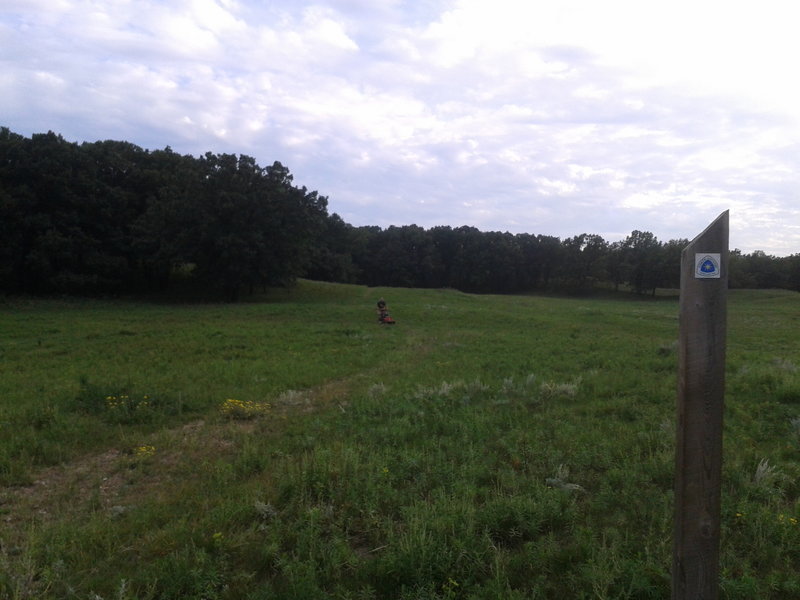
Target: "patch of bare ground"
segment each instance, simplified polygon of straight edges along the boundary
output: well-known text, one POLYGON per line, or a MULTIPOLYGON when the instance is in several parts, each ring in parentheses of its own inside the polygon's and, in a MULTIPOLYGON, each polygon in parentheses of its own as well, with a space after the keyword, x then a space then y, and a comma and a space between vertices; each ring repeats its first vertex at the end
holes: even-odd
POLYGON ((351 383, 344 380, 336 380, 308 390, 287 392, 275 400, 269 413, 251 420, 197 420, 172 429, 161 430, 133 443, 128 438, 117 447, 81 457, 68 463, 40 469, 32 475, 33 484, 26 486, 0 488, 0 517, 3 533, 0 537, 0 552, 21 548, 31 527, 42 526, 65 519, 70 520, 101 511, 112 517, 120 516, 140 503, 170 497, 174 494, 174 485, 204 463, 234 458, 243 435, 277 432, 284 418, 332 406, 345 410, 351 383))

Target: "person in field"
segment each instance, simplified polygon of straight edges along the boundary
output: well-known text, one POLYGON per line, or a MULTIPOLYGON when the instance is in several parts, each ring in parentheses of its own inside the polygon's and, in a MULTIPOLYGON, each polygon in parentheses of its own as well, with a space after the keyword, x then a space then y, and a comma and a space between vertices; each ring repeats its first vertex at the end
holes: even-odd
POLYGON ((392 318, 389 314, 387 304, 382 296, 377 302, 376 311, 378 315, 378 319, 379 323, 384 324, 394 324, 394 320, 392 318))
POLYGON ((378 315, 379 321, 384 316, 388 315, 388 308, 386 302, 382 296, 377 302, 377 306, 376 311, 378 315))

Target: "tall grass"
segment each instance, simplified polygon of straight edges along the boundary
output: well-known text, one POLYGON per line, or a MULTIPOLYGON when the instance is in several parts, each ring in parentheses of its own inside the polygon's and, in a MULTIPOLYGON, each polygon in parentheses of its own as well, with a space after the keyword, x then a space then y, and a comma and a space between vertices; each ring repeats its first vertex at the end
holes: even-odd
MULTIPOLYGON (((671 555, 677 307, 674 299, 627 300, 476 296, 450 291, 392 290, 302 282, 293 292, 280 291, 246 304, 170 306, 119 301, 8 300, 0 308, 3 375, 0 385, 0 519, 0 597, 83 598, 663 598, 668 596, 671 555), (384 328, 374 323, 373 302, 384 295, 399 325, 384 328)), ((733 292, 730 299, 722 538, 722 593, 725 598, 800 598, 800 467, 800 383, 795 293, 733 292)))

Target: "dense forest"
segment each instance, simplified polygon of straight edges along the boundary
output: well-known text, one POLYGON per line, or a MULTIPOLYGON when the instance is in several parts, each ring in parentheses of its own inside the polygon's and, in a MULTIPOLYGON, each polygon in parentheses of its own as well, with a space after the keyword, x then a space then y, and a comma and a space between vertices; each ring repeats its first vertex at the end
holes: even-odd
MULTIPOLYGON (((546 235, 483 232, 472 227, 354 227, 327 210, 327 198, 294 184, 289 170, 279 162, 261 168, 251 156, 207 153, 200 157, 178 154, 169 149, 150 151, 124 141, 70 142, 52 132, 25 137, 2 127, 0 139, 0 291, 8 293, 128 294, 166 291, 177 285, 196 284, 232 300, 261 286, 288 285, 298 277, 373 285, 420 287, 450 287, 469 292, 492 293, 539 291, 582 293, 598 288, 630 290, 643 295, 678 286, 680 254, 688 239, 660 241, 649 231, 634 231, 622 241, 608 242, 598 235, 585 233, 564 239, 546 235)), ((758 251, 748 254, 732 250, 729 277, 731 287, 800 289, 800 254, 777 258, 758 251)))

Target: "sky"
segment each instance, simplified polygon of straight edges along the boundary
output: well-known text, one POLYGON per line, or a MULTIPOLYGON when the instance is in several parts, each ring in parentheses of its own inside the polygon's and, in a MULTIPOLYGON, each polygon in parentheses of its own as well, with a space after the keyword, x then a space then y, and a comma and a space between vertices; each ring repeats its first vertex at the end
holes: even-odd
POLYGON ((0 124, 24 136, 52 130, 70 141, 125 140, 150 150, 170 147, 181 154, 228 153, 252 155, 262 167, 279 161, 289 168, 295 183, 329 197, 328 209, 354 225, 473 226, 481 230, 569 237, 590 232, 614 243, 636 230, 652 232, 660 241, 695 237, 722 212, 730 209, 730 247, 780 256, 800 253, 800 80, 798 73, 800 4, 792 0, 673 0, 664 3, 635 0, 319 0, 0 0, 0 124))

